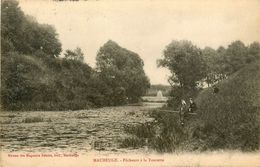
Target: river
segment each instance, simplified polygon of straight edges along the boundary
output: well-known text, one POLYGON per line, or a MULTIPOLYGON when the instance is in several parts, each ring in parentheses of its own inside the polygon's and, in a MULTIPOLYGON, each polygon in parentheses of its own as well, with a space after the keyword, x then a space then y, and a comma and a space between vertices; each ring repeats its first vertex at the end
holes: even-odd
POLYGON ((121 152, 125 152, 138 151, 134 150, 124 149, 120 147, 120 141, 128 136, 124 131, 124 126, 138 124, 153 121, 153 118, 150 118, 148 114, 153 108, 159 107, 163 104, 152 103, 152 104, 147 103, 141 106, 106 107, 97 109, 74 111, 37 111, 15 112, 0 112, 0 116, 1 134, 0 133, 1 146, 3 151, 14 152, 20 151, 25 152, 47 152, 51 151, 76 152, 87 152, 96 149, 104 151, 121 152))

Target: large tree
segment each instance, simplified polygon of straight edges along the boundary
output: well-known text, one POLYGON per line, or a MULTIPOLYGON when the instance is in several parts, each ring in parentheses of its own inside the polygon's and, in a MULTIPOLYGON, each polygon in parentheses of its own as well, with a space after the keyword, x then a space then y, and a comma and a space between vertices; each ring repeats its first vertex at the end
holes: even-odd
POLYGON ((216 50, 213 50, 215 49, 209 47, 205 47, 202 51, 203 56, 206 66, 206 75, 205 82, 210 86, 225 78, 225 71, 226 65, 224 61, 225 49, 224 47, 220 47, 216 50))
MULTIPOLYGON (((13 0, 3 0, 1 4, 1 17, 2 21, 1 26, 1 108, 7 110, 52 110, 75 109, 80 109, 95 105, 95 99, 93 100, 89 98, 89 85, 87 85, 90 78, 93 73, 92 68, 82 62, 56 58, 61 53, 61 44, 58 39, 56 31, 52 26, 44 24, 40 24, 33 18, 29 16, 25 16, 19 7, 18 2, 13 0)), ((77 55, 81 54, 80 50, 75 50, 77 55)))
POLYGON ((183 88, 189 88, 194 89, 203 78, 205 78, 206 74, 206 68, 204 60, 202 56, 202 54, 201 50, 191 43, 190 41, 183 40, 181 41, 173 41, 168 45, 166 47, 163 53, 163 58, 158 60, 158 66, 165 67, 169 69, 172 74, 173 75, 169 78, 169 82, 173 85, 178 85, 183 88))
POLYGON ((255 60, 260 58, 260 43, 258 42, 254 42, 250 44, 248 48, 248 56, 246 60, 247 63, 249 63, 253 61, 255 61, 255 60))
POLYGON ((226 50, 225 55, 226 70, 227 75, 229 75, 237 71, 243 67, 244 67, 245 64, 247 59, 248 51, 248 50, 244 43, 240 41, 235 41, 231 43, 226 50))
POLYGON ((150 85, 149 80, 145 74, 143 68, 144 64, 142 60, 139 55, 133 52, 121 47, 113 41, 110 40, 102 46, 99 51, 96 58, 97 62, 97 70, 99 71, 102 78, 113 90, 113 95, 111 95, 111 99, 116 103, 123 104, 128 101, 131 102, 135 102, 145 93, 147 89, 150 85))
POLYGON ((36 53, 42 52, 44 56, 47 57, 58 57, 61 51, 61 44, 57 37, 57 34, 55 30, 52 26, 44 24, 40 24, 33 18, 29 16, 25 16, 23 12, 18 5, 18 2, 14 0, 3 0, 1 3, 1 43, 2 41, 1 48, 1 53, 5 56, 4 52, 15 51, 24 54, 30 54, 39 55, 36 53))

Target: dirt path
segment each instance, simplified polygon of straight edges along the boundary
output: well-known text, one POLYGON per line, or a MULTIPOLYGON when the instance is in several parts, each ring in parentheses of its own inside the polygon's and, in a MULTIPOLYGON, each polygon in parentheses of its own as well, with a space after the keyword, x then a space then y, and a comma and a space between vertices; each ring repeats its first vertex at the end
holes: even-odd
POLYGON ((123 107, 109 107, 91 110, 56 112, 45 111, 43 112, 1 112, 0 115, 1 131, 0 138, 3 151, 16 151, 35 152, 54 151, 87 152, 93 149, 94 146, 96 150, 119 152, 127 152, 131 150, 125 150, 120 148, 120 140, 121 140, 128 135, 124 132, 124 126, 129 125, 138 124, 154 120, 149 118, 147 113, 151 110, 147 107, 137 106, 125 106, 123 107))

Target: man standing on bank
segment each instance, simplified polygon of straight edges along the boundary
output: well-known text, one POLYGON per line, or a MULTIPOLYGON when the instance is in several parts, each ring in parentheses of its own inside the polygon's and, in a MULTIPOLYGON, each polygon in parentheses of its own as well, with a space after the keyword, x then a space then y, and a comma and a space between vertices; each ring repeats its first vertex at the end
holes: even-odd
POLYGON ((187 110, 187 105, 184 99, 182 99, 181 102, 180 113, 179 111, 181 125, 183 126, 184 124, 184 120, 187 110))
POLYGON ((189 100, 189 108, 188 109, 189 113, 194 113, 195 112, 197 108, 196 104, 191 97, 189 100))

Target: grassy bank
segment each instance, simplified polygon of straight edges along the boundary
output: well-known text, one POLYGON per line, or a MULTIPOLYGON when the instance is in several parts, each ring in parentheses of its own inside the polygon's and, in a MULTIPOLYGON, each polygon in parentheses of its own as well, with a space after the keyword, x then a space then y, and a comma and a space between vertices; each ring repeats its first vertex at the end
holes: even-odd
MULTIPOLYGON (((260 75, 260 62, 258 61, 247 66, 225 80, 216 85, 219 89, 219 93, 213 93, 213 88, 209 88, 202 91, 195 100, 198 106, 197 115, 189 116, 186 120, 184 127, 180 126, 179 115, 177 114, 156 110, 150 114, 155 118, 154 122, 148 125, 139 125, 132 129, 129 133, 138 138, 139 145, 147 146, 160 152, 172 152, 177 150, 194 151, 218 150, 227 149, 234 150, 251 151, 259 149, 259 136, 260 124, 259 109, 260 101, 259 97, 260 75), (150 134, 144 133, 140 133, 140 131, 144 131, 149 129, 150 134)), ((133 142, 133 141, 128 143, 129 148, 133 142)))

